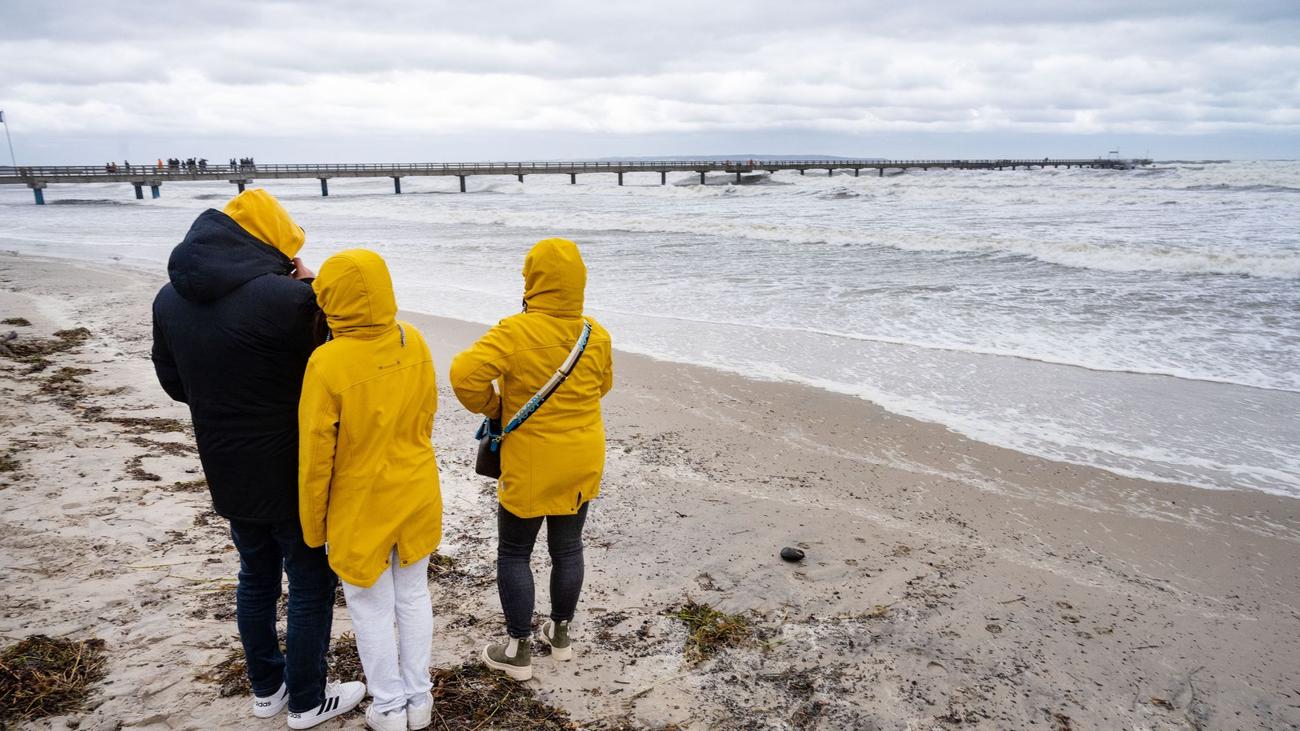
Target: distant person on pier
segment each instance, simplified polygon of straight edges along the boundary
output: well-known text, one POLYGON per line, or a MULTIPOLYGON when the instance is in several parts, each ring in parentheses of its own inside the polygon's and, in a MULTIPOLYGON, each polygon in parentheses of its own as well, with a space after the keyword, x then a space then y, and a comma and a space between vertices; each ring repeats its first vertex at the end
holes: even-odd
POLYGON ((539 530, 545 521, 551 562, 549 619, 541 626, 540 639, 552 647, 552 657, 567 661, 573 654, 569 631, 584 580, 583 530, 590 502, 599 494, 605 459, 605 437, 600 402, 613 384, 612 349, 609 332, 583 313, 586 269, 576 244, 556 237, 538 242, 527 255, 523 266, 524 290, 523 312, 505 318, 451 362, 450 377, 456 397, 466 409, 485 416, 492 435, 501 434, 499 448, 497 584, 509 634, 504 642, 489 644, 480 652, 483 663, 521 681, 532 677, 530 642, 535 599, 530 560, 539 530), (567 363, 573 363, 571 372, 539 406, 545 388, 567 363))
POLYGON ((309 548, 303 537, 298 504, 298 403, 307 361, 316 346, 315 323, 319 312, 311 285, 312 273, 297 256, 306 236, 275 198, 262 189, 251 189, 233 198, 221 212, 211 208, 200 214, 168 260, 169 283, 161 288, 153 304, 153 361, 159 382, 171 398, 189 405, 200 459, 216 513, 229 520, 231 537, 241 559, 236 598, 236 618, 254 698, 250 710, 257 718, 272 718, 288 708, 290 729, 308 728, 352 710, 366 694, 362 682, 327 686, 325 656, 330 640, 336 579, 323 548, 309 548), (287 634, 283 653, 275 629, 283 575, 288 574, 287 634))

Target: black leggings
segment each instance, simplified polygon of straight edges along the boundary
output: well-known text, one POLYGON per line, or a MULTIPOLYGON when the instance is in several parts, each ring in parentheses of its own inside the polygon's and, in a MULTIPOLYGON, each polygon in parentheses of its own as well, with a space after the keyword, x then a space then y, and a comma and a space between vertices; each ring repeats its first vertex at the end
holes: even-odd
POLYGON ((544 520, 547 524, 547 543, 552 562, 550 589, 552 608, 550 616, 556 622, 572 620, 584 578, 584 564, 582 534, 589 503, 585 503, 574 515, 557 515, 520 518, 498 505, 498 537, 497 577, 500 598, 507 622, 508 633, 512 638, 524 639, 530 637, 535 598, 530 559, 538 532, 544 520))

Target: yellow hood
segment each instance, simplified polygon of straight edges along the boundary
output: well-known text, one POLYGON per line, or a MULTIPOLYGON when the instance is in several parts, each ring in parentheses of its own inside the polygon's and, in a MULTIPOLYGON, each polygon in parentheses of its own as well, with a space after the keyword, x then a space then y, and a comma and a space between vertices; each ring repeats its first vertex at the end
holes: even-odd
POLYGON ((381 334, 395 325, 397 309, 391 278, 384 260, 374 252, 362 249, 350 249, 331 256, 323 264, 312 285, 319 306, 326 315, 330 330, 337 336, 347 334, 381 334))
POLYGON ((586 269, 576 244, 568 239, 550 238, 537 242, 526 256, 523 271, 525 282, 524 300, 528 311, 560 316, 580 317, 583 311, 586 269))
POLYGON ((296 224, 274 196, 263 189, 250 189, 234 197, 225 207, 223 212, 238 223, 249 234, 280 251, 291 259, 297 256, 305 241, 305 231, 296 224))

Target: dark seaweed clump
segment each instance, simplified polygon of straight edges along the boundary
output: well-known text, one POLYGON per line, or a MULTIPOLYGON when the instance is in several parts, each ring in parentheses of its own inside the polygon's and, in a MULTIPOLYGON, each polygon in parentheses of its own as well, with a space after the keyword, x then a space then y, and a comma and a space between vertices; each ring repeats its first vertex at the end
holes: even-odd
POLYGON ((83 708, 92 685, 105 677, 106 658, 104 641, 99 639, 76 641, 52 638, 44 635, 34 635, 4 649, 0 654, 0 727, 6 727, 11 723, 74 712, 83 708))

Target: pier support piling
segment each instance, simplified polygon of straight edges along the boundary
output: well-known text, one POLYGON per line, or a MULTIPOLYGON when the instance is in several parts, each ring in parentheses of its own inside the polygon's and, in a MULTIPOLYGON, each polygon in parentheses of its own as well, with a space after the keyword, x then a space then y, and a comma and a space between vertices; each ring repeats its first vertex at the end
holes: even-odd
POLYGON ((329 194, 328 189, 327 178, 319 178, 321 193, 322 197, 327 197, 329 194))
POLYGON ((459 188, 460 192, 465 193, 466 191, 466 175, 458 175, 459 181, 459 188))
POLYGON ((524 181, 524 174, 520 173, 516 175, 519 183, 523 183, 524 181))
POLYGON ((805 169, 801 168, 799 169, 799 173, 801 176, 805 175, 805 169))
POLYGON ((160 199, 160 187, 161 183, 158 183, 150 185, 152 199, 160 199))
POLYGON ((45 205, 45 202, 43 192, 43 186, 32 186, 36 206, 37 205, 45 205))
POLYGON ((617 173, 618 179, 618 185, 623 187, 624 183, 624 176, 623 172, 619 172, 617 173))
POLYGON ((741 174, 738 170, 735 174, 735 183, 740 185, 741 181, 741 174))
POLYGON ((666 185, 666 171, 661 171, 661 185, 666 185))
POLYGON ((706 172, 704 171, 700 171, 699 176, 700 174, 700 184, 705 186, 706 182, 706 172))
POLYGON ((237 185, 237 190, 240 194, 245 191, 245 186, 250 181, 244 180, 230 180, 231 183, 237 185))
POLYGON ((143 200, 143 184, 139 183, 133 183, 135 195, 136 200, 143 200))
POLYGON ((828 176, 829 177, 833 176, 833 168, 827 168, 828 176))
POLYGON ((878 169, 878 177, 883 177, 884 175, 884 168, 882 167, 878 169))
POLYGON ((854 176, 855 178, 860 176, 860 168, 854 168, 854 176))
POLYGON ((394 189, 394 194, 401 194, 401 178, 396 176, 393 177, 394 189))
POLYGON ((576 173, 570 173, 571 183, 571 185, 576 185, 576 173))

